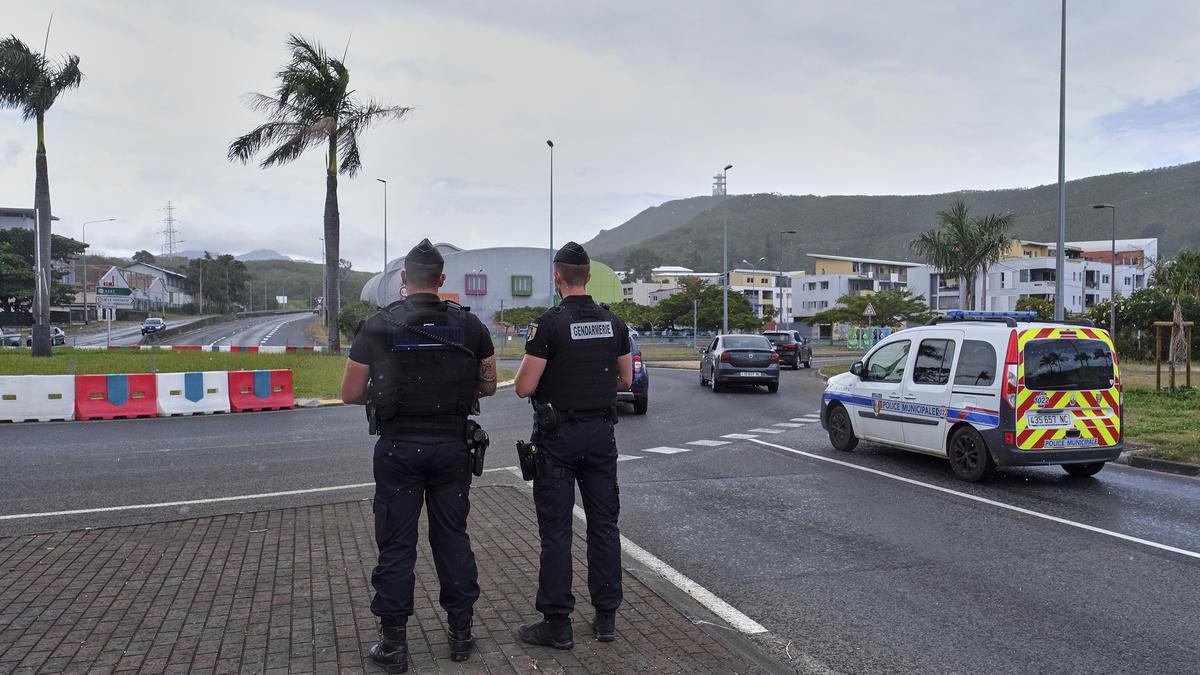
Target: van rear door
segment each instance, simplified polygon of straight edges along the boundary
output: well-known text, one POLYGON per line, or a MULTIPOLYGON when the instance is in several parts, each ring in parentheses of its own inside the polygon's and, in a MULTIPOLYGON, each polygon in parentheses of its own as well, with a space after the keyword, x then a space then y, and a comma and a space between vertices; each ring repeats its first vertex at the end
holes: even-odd
POLYGON ((1029 328, 1019 333, 1018 391, 1016 420, 1017 446, 1020 450, 1056 450, 1105 447, 1118 444, 1121 439, 1119 372, 1111 341, 1105 331, 1080 327, 1029 328))

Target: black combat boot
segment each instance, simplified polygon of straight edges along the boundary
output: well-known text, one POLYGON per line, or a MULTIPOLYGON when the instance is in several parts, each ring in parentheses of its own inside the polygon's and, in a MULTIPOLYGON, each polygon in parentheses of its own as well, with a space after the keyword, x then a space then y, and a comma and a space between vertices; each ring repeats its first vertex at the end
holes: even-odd
POLYGON ((594 636, 597 641, 604 642, 612 642, 616 639, 615 618, 615 611, 597 611, 593 621, 593 626, 594 636))
POLYGON ((406 635, 406 626, 381 626, 379 633, 381 639, 369 649, 369 656, 372 661, 382 667, 389 673, 405 673, 408 669, 408 649, 406 635))
POLYGON ((448 638, 451 660, 457 662, 467 661, 471 651, 475 644, 475 639, 472 633, 472 613, 469 611, 459 615, 447 617, 448 627, 448 638))
POLYGON ((522 624, 518 630, 518 637, 524 642, 536 645, 550 646, 562 650, 572 649, 574 645, 571 621, 568 615, 553 615, 536 624, 522 624))

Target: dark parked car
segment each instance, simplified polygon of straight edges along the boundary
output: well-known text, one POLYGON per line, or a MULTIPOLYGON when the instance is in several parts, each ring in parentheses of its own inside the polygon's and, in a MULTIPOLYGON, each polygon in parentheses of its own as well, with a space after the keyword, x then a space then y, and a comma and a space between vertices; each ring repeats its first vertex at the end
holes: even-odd
POLYGON ((788 330, 780 331, 763 332, 763 336, 770 340, 779 354, 781 366, 786 365, 798 370, 801 364, 806 368, 810 368, 812 355, 810 347, 806 338, 800 335, 798 331, 788 330))
POLYGON ((165 330, 167 326, 162 318, 146 318, 141 327, 141 334, 144 335, 159 332, 165 330))
POLYGON ((643 362, 641 353, 635 339, 631 335, 631 352, 633 360, 633 380, 629 389, 618 392, 618 401, 632 403, 634 412, 639 415, 646 414, 648 407, 649 379, 648 372, 643 362))
POLYGON ((703 355, 700 367, 700 386, 710 386, 713 392, 718 392, 727 384, 742 384, 764 386, 772 393, 778 392, 780 371, 779 366, 780 356, 768 339, 760 335, 719 335, 713 339, 709 346, 701 351, 703 355))

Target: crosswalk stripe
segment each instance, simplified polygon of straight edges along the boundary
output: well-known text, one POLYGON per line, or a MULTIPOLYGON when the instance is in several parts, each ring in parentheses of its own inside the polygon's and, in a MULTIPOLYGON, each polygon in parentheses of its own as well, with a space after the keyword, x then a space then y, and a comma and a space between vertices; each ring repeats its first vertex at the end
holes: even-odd
POLYGON ((801 428, 806 425, 802 423, 786 422, 780 422, 778 423, 774 423, 772 426, 788 428, 801 428))
POLYGON ((625 461, 643 459, 643 457, 632 455, 618 454, 617 459, 618 462, 625 461))
POLYGON ((715 447, 729 444, 729 441, 707 440, 697 440, 685 443, 688 445, 692 445, 706 447, 715 447))
POLYGON ((640 449, 643 452, 648 452, 668 455, 690 451, 686 448, 679 448, 667 446, 659 446, 657 447, 640 449))
POLYGON ((749 434, 732 433, 721 436, 723 438, 738 440, 747 440, 757 438, 757 436, 749 434))
POLYGON ((755 428, 747 431, 756 433, 777 434, 784 433, 783 431, 778 429, 762 428, 755 428))

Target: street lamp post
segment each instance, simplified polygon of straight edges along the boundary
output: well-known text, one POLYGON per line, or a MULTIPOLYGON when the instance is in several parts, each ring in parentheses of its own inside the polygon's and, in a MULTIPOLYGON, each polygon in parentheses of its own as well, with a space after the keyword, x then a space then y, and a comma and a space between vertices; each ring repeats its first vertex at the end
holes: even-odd
POLYGON ((1116 218, 1116 206, 1108 204, 1094 204, 1093 209, 1110 209, 1112 213, 1112 232, 1110 278, 1110 322, 1109 327, 1110 335, 1115 341, 1116 335, 1116 304, 1117 300, 1116 281, 1116 241, 1117 237, 1116 218))
MULTIPOLYGON (((779 232, 780 238, 779 263, 781 276, 786 275, 785 258, 783 242, 784 235, 794 235, 799 233, 795 230, 783 230, 779 232)), ((780 302, 780 312, 786 311, 786 306, 783 301, 784 293, 784 286, 779 286, 780 302)), ((789 318, 786 324, 791 325, 790 314, 786 314, 789 318)), ((788 276, 788 287, 790 290, 790 276, 788 276)), ((783 283, 781 278, 781 284, 783 283)))
POLYGON ((386 299, 387 266, 389 261, 387 239, 388 232, 387 209, 387 181, 384 179, 375 179, 383 185, 383 265, 378 292, 378 303, 381 308, 387 306, 386 299))
POLYGON ((1055 293, 1056 297, 1055 308, 1055 321, 1065 320, 1065 259, 1066 215, 1065 162, 1065 89, 1066 29, 1066 0, 1062 0, 1061 6, 1060 69, 1059 141, 1058 162, 1058 181, 1059 195, 1055 293))
POLYGON ((547 140, 546 143, 549 148, 549 223, 550 245, 550 272, 549 276, 550 290, 550 306, 554 305, 554 298, 555 294, 553 260, 555 255, 554 242, 554 195, 553 190, 554 166, 553 162, 554 154, 554 144, 552 140, 547 140))
POLYGON ((728 189, 727 185, 727 172, 734 166, 730 164, 724 167, 722 171, 722 201, 723 223, 723 250, 722 267, 724 271, 723 296, 723 333, 729 334, 728 307, 729 275, 728 252, 728 211, 726 205, 728 189))
POLYGON ((117 220, 114 218, 85 221, 81 226, 81 233, 82 243, 86 246, 83 250, 83 282, 84 304, 84 323, 89 324, 89 306, 87 292, 87 284, 88 272, 86 240, 86 225, 103 222, 111 222, 117 220))

